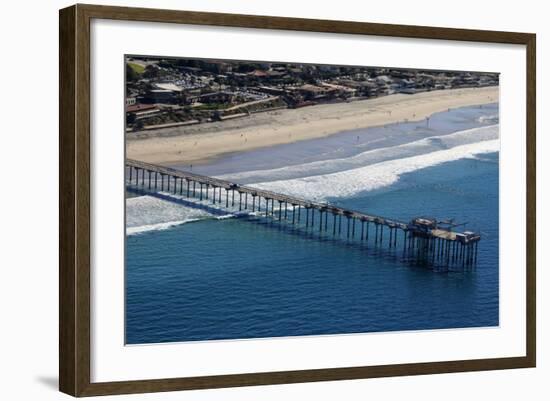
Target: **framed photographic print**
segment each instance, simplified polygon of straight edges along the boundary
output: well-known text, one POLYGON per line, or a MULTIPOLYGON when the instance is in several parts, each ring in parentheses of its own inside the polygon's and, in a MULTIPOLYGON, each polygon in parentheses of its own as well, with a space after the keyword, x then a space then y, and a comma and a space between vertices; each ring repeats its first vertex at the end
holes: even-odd
POLYGON ((535 367, 535 38, 534 34, 85 5, 76 5, 60 11, 60 391, 76 396, 85 396, 517 368, 535 367))

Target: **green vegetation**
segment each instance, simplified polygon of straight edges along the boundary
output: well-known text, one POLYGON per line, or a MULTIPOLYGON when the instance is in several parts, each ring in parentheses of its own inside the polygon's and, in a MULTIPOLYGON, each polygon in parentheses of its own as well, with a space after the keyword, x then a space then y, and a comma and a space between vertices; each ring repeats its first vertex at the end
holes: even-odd
POLYGON ((140 74, 137 73, 134 68, 131 67, 129 63, 127 63, 126 66, 126 78, 128 82, 135 82, 139 80, 140 78, 140 74))
POLYGON ((145 71, 145 67, 142 65, 130 62, 128 62, 127 65, 137 74, 141 74, 145 71))

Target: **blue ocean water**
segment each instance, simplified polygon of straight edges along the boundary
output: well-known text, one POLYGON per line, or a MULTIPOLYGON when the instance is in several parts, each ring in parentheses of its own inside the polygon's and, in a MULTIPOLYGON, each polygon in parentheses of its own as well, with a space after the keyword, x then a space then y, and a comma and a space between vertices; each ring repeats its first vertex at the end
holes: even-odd
MULTIPOLYGON (((354 209, 407 221, 416 216, 435 216, 442 219, 450 218, 482 233, 476 269, 464 271, 435 272, 428 268, 409 265, 403 261, 399 237, 397 249, 392 252, 363 243, 318 234, 315 230, 306 235, 278 222, 249 217, 220 219, 180 214, 181 205, 165 205, 144 197, 129 205, 127 214, 137 207, 139 218, 149 210, 162 211, 162 221, 148 220, 138 235, 127 235, 126 254, 126 344, 371 332, 495 326, 499 324, 498 291, 498 195, 499 187, 498 152, 485 152, 477 156, 460 157, 402 173, 397 181, 368 190, 354 192, 348 196, 327 196, 326 201, 354 209)), ((478 108, 466 108, 441 116, 441 126, 433 130, 428 137, 442 136, 466 129, 481 128, 498 112, 498 104, 481 112, 478 108)), ((267 166, 263 149, 258 157, 244 156, 246 171, 258 169, 260 159, 264 170, 278 167, 276 159, 267 166)), ((357 149, 357 140, 351 140, 330 160, 380 148, 375 146, 357 149)), ((233 174, 244 170, 226 167, 237 164, 222 158, 203 170, 233 174)), ((305 143, 299 143, 286 154, 302 154, 305 143)), ((399 129, 405 132, 414 131, 419 122, 399 129)), ((320 148, 334 146, 320 140, 314 145, 320 148)), ((420 152, 431 151, 424 147, 414 145, 420 152)), ((301 178, 304 169, 298 167, 296 176, 301 178)), ((410 137, 409 142, 420 140, 425 136, 410 137)), ((349 170, 350 182, 354 181, 354 170, 349 170)), ((448 151, 449 142, 442 148, 448 151)))

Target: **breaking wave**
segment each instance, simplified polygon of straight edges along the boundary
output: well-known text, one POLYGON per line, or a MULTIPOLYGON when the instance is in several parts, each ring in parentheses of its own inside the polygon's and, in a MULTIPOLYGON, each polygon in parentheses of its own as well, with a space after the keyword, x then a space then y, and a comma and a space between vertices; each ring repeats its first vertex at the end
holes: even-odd
POLYGON ((225 179, 243 184, 262 183, 273 181, 279 181, 316 176, 322 176, 333 173, 346 171, 387 161, 404 159, 424 154, 428 154, 463 145, 467 145, 499 138, 499 125, 492 125, 456 132, 451 134, 431 137, 390 147, 380 148, 363 152, 354 156, 344 158, 318 161, 267 170, 260 170, 220 176, 225 179))
MULTIPOLYGON (((376 190, 396 183, 402 175, 413 171, 451 161, 467 158, 483 158, 484 154, 498 152, 500 146, 498 125, 490 125, 444 135, 431 137, 395 146, 366 151, 352 157, 312 162, 274 169, 253 171, 221 176, 226 179, 251 186, 315 201, 325 201, 329 198, 341 198, 352 197, 362 192, 376 190)), ((126 235, 135 235, 150 231, 165 230, 179 225, 207 219, 223 219, 235 217, 250 212, 238 212, 221 214, 207 208, 198 208, 172 201, 165 198, 178 196, 161 194, 160 197, 145 195, 126 199, 126 235)))
POLYGON ((135 235, 150 231, 166 230, 172 227, 205 219, 222 219, 234 217, 232 214, 226 215, 216 215, 203 210, 185 206, 152 196, 146 195, 126 199, 126 235, 135 235))
POLYGON ((396 183, 401 175, 420 169, 464 158, 472 158, 480 154, 498 152, 500 145, 499 140, 488 140, 481 142, 458 146, 452 148, 400 159, 395 159, 349 170, 328 174, 278 181, 266 182, 252 185, 259 188, 318 201, 324 201, 328 198, 342 198, 354 196, 362 192, 375 190, 396 183))

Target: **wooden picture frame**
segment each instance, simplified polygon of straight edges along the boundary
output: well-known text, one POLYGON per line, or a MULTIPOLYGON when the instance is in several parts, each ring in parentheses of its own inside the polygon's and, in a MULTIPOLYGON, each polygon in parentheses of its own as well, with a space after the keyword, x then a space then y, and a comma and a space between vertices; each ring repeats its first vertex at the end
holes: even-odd
POLYGON ((534 34, 337 21, 163 10, 86 5, 75 5, 61 10, 59 18, 60 36, 60 115, 60 166, 59 219, 60 229, 59 356, 59 387, 62 392, 75 396, 87 396, 259 385, 353 379, 533 367, 536 362, 536 279, 535 266, 536 234, 535 230, 536 202, 535 128, 536 114, 535 60, 536 38, 534 34), (522 357, 499 358, 373 366, 273 372, 180 378, 92 383, 90 377, 91 352, 90 313, 90 91, 90 21, 95 18, 102 19, 251 28, 383 36, 524 45, 526 49, 527 148, 526 285, 526 355, 522 357))

